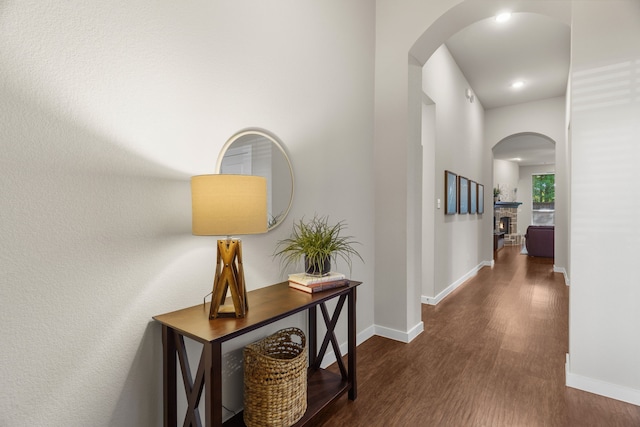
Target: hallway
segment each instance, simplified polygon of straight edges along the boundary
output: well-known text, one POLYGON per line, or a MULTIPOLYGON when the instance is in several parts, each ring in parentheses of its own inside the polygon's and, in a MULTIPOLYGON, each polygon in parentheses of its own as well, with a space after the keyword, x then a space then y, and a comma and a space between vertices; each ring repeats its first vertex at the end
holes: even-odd
POLYGON ((553 273, 553 260, 520 255, 520 247, 504 247, 497 253, 494 268, 485 268, 436 306, 421 306, 425 331, 408 345, 375 336, 358 347, 358 399, 353 403, 342 397, 313 425, 318 426, 514 426, 580 426, 625 427, 640 426, 640 407, 565 387, 565 356, 568 350, 568 303, 569 289, 565 286, 562 274, 553 273))

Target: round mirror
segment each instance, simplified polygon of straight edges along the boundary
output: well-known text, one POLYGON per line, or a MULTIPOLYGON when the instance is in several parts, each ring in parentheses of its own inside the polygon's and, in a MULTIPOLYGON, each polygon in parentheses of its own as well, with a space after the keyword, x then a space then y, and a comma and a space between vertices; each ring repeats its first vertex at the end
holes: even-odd
POLYGON ((267 181, 267 212, 268 230, 273 229, 283 221, 290 209, 293 199, 294 187, 293 170, 289 159, 281 143, 278 138, 264 130, 248 129, 237 133, 228 140, 222 149, 217 161, 216 173, 225 174, 237 174, 263 176, 267 181))

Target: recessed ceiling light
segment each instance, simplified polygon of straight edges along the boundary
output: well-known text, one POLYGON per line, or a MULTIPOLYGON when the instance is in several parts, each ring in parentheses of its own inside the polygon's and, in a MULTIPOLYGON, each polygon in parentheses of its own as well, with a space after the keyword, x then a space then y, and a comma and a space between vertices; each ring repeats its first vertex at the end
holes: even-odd
POLYGON ((511 17, 511 13, 509 12, 505 12, 498 14, 495 18, 496 22, 501 23, 508 21, 511 17))
POLYGON ((511 85, 512 88, 517 89, 522 88, 524 85, 524 81, 520 80, 513 82, 511 85))
POLYGON ((522 159, 518 157, 514 158, 511 160, 514 161, 518 162, 522 161, 522 159))

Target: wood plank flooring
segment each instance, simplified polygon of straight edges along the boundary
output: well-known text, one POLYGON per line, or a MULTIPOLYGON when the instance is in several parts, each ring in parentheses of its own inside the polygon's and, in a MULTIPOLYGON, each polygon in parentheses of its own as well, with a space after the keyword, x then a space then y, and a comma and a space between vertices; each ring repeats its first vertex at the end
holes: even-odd
POLYGON ((506 247, 497 253, 495 268, 485 268, 436 306, 421 306, 425 331, 408 345, 376 336, 358 346, 358 399, 352 402, 344 396, 327 409, 312 425, 317 426, 510 426, 640 427, 640 407, 566 387, 564 383, 565 356, 568 350, 568 291, 561 274, 554 273, 552 260, 521 255, 519 247, 506 247))

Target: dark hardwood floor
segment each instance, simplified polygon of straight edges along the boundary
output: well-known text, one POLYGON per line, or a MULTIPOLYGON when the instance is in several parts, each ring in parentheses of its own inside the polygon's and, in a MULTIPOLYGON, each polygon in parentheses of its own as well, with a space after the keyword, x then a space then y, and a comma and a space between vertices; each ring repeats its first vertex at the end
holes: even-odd
POLYGON ((568 350, 568 291, 561 274, 554 273, 552 260, 521 255, 519 247, 506 247, 497 253, 495 268, 486 267, 436 306, 421 306, 425 331, 408 345, 376 336, 358 346, 358 399, 352 402, 343 396, 314 421, 313 426, 527 426, 640 426, 640 407, 570 388, 565 386, 565 356, 568 350))

